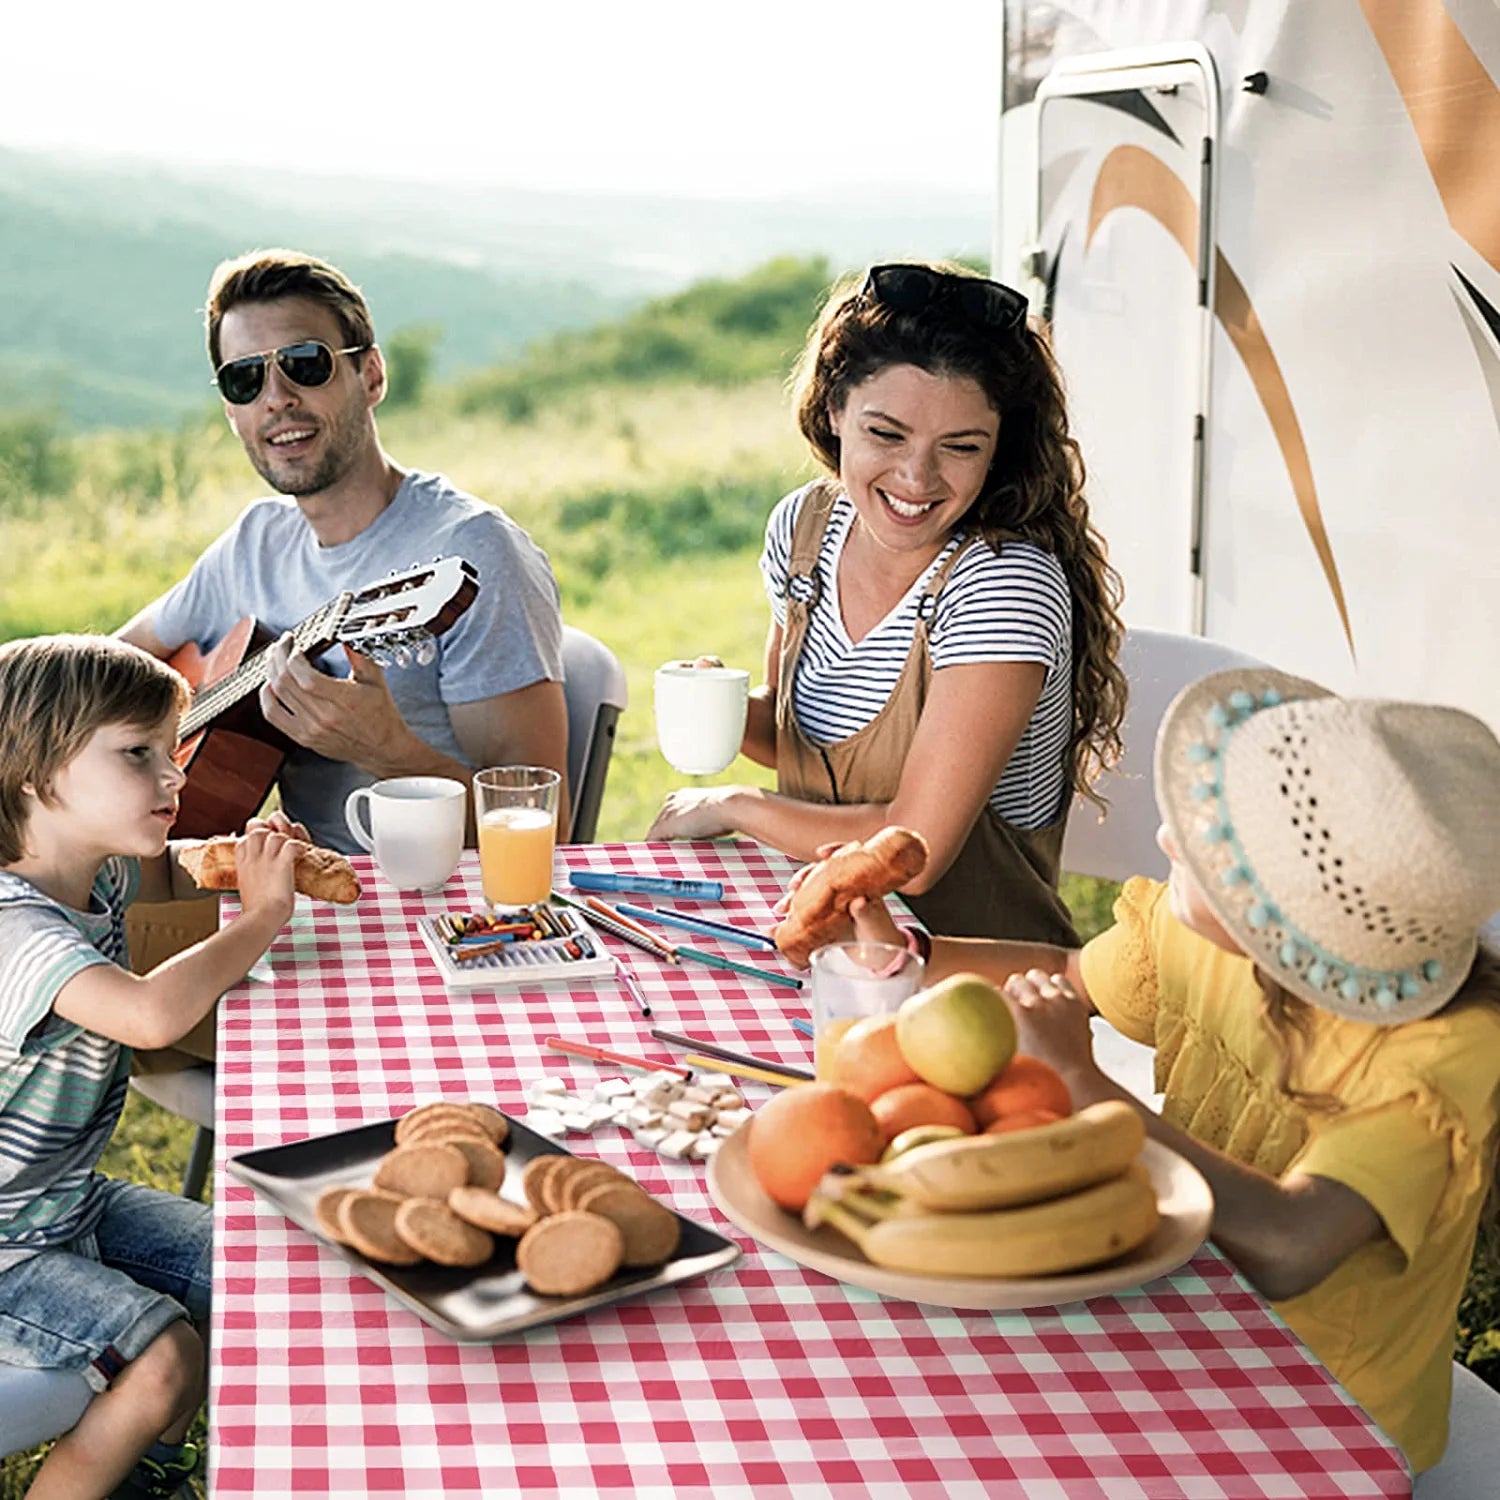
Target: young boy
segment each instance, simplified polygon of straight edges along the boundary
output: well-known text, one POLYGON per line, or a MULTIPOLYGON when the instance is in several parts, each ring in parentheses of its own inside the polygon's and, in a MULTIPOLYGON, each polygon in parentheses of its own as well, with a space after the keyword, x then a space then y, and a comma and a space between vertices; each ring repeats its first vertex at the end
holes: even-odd
POLYGON ((199 1458, 183 1438, 205 1392, 205 1348, 193 1324, 207 1322, 211 1265, 209 1209, 170 1194, 104 1178, 94 1170, 124 1105, 131 1049, 169 1046, 203 1017, 225 989, 242 979, 291 913, 299 828, 285 819, 253 820, 237 852, 242 915, 226 928, 140 977, 129 973, 122 914, 132 899, 163 900, 195 893, 167 844, 184 775, 171 760, 188 689, 181 676, 146 653, 109 637, 59 636, 0 645, 0 1363, 77 1370, 98 1393, 75 1428, 57 1442, 32 1484, 32 1499, 176 1494, 199 1458))

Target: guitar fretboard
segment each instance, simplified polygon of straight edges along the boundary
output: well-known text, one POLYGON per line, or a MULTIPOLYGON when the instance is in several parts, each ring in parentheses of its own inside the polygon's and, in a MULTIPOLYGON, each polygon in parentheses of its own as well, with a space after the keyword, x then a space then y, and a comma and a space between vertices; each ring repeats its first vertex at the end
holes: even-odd
MULTIPOLYGON (((268 679, 267 648, 263 648, 226 676, 205 687, 195 695, 180 727, 179 740, 187 739, 251 693, 257 693, 268 679)), ((311 655, 326 649, 337 639, 338 631, 352 595, 345 593, 326 604, 291 629, 295 650, 311 655)))

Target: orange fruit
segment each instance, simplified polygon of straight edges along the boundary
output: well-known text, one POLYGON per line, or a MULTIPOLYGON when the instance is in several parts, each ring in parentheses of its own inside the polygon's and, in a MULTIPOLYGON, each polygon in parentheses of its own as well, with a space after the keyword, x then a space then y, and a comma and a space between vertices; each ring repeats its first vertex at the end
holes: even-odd
POLYGON ((1032 1110, 1047 1110, 1062 1118, 1072 1113, 1072 1100, 1066 1084, 1056 1070, 1042 1060, 1026 1054, 1017 1054, 986 1089, 968 1101, 980 1129, 985 1130, 999 1117, 1032 1110))
POLYGON ((829 1079, 855 1093, 868 1102, 885 1092, 900 1085, 920 1081, 919 1076, 902 1057, 896 1038, 896 1017, 893 1013, 862 1018, 846 1031, 838 1041, 831 1058, 828 1075, 829 1079))
POLYGON ((984 1129, 984 1133, 997 1134, 1026 1129, 1056 1122, 1064 1117, 1052 1110, 1043 1108, 1034 1108, 1001 1115, 997 1117, 984 1129))
POLYGON ((882 1133, 882 1150, 900 1133, 916 1126, 938 1124, 955 1126, 966 1134, 976 1134, 976 1122, 970 1110, 963 1100, 925 1083, 918 1082, 899 1085, 880 1094, 869 1106, 882 1133))
POLYGON ((748 1126, 748 1155, 751 1168, 764 1191, 781 1207, 799 1214, 824 1173, 837 1164, 866 1165, 876 1163, 886 1143, 867 1103, 858 1096, 834 1084, 815 1082, 787 1088, 756 1110, 748 1126))

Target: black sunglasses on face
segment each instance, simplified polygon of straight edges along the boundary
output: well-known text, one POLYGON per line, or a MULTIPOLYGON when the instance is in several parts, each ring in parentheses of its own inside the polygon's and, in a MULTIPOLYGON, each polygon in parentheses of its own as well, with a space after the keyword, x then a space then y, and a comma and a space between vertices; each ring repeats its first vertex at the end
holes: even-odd
POLYGON ((221 364, 215 373, 214 382, 225 400, 236 405, 246 405, 256 400, 264 388, 268 360, 274 358, 281 373, 291 383, 304 388, 317 388, 325 385, 333 378, 336 356, 356 354, 368 349, 370 345, 354 346, 336 350, 321 340, 303 340, 275 349, 240 357, 221 364))
POLYGON ((860 296, 903 313, 917 313, 932 305, 947 303, 957 308, 967 320, 998 332, 1010 332, 1024 325, 1028 309, 1028 300, 1021 292, 991 279, 957 275, 921 265, 896 263, 870 267, 860 296))

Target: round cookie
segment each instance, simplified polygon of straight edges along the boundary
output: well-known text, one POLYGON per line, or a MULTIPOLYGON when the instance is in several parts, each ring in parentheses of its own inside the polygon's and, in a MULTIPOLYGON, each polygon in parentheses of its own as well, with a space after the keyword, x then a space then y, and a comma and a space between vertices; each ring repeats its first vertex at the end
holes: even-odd
POLYGON ((376 1170, 371 1186, 409 1197, 423 1197, 444 1200, 453 1188, 467 1184, 469 1169, 467 1159, 455 1145, 414 1143, 400 1146, 382 1158, 376 1170))
POLYGON ((557 1211, 578 1208, 578 1196, 587 1188, 603 1182, 622 1182, 630 1180, 616 1168, 599 1160, 575 1159, 577 1165, 565 1174, 559 1173, 549 1181, 549 1195, 557 1211))
POLYGON ((578 1295, 605 1283, 620 1267, 624 1244, 620 1231, 611 1221, 589 1213, 565 1211, 543 1219, 524 1234, 517 1248, 517 1264, 531 1288, 541 1295, 558 1296, 578 1295))
POLYGON ((325 1237, 338 1243, 344 1243, 344 1233, 338 1219, 338 1210, 343 1201, 357 1191, 348 1187, 333 1186, 323 1190, 316 1201, 314 1209, 315 1219, 318 1229, 325 1237))
POLYGON ((462 1116, 443 1116, 430 1119, 409 1132, 401 1144, 407 1146, 418 1144, 434 1144, 462 1138, 478 1141, 485 1145, 492 1145, 490 1138, 479 1124, 471 1118, 462 1116))
POLYGON ((481 1139, 465 1136, 446 1136, 441 1143, 452 1146, 463 1154, 468 1166, 467 1186, 497 1192, 504 1180, 507 1168, 506 1158, 486 1137, 481 1139))
POLYGON ((493 1106, 479 1101, 468 1101, 463 1107, 479 1122, 497 1148, 503 1148, 509 1137, 510 1131, 510 1123, 507 1117, 493 1106))
POLYGON ((403 1200, 384 1193, 355 1190, 339 1203, 338 1219, 342 1241, 371 1259, 390 1264, 407 1266, 417 1264, 422 1257, 395 1231, 395 1215, 403 1200))
POLYGON ((528 1203, 539 1215, 552 1212, 543 1194, 544 1186, 552 1173, 571 1158, 564 1153, 548 1153, 532 1158, 527 1164, 522 1173, 522 1187, 528 1203))
POLYGON ((676 1215, 634 1183, 623 1181, 617 1183, 602 1182, 583 1191, 577 1199, 579 1211, 608 1218, 620 1230, 623 1240, 622 1264, 633 1267, 656 1265, 666 1260, 676 1249, 680 1239, 681 1225, 676 1215))
POLYGON ((519 1237, 540 1220, 537 1212, 532 1208, 514 1203, 480 1187, 467 1186, 455 1189, 449 1194, 448 1205, 461 1219, 494 1234, 519 1237))
POLYGON ((411 1248, 422 1256, 444 1266, 470 1267, 482 1264, 493 1256, 495 1245, 491 1235, 462 1219, 443 1203, 424 1198, 410 1198, 397 1205, 394 1218, 395 1231, 411 1248))
POLYGON ((587 1159, 568 1155, 561 1158, 559 1163, 552 1172, 544 1177, 540 1185, 541 1208, 543 1213, 557 1213, 566 1206, 561 1195, 565 1184, 578 1173, 589 1169, 593 1163, 587 1159))
POLYGON ((464 1104, 440 1100, 416 1107, 399 1118, 395 1127, 395 1141, 403 1145, 419 1126, 437 1119, 448 1117, 466 1120, 476 1120, 464 1104))

